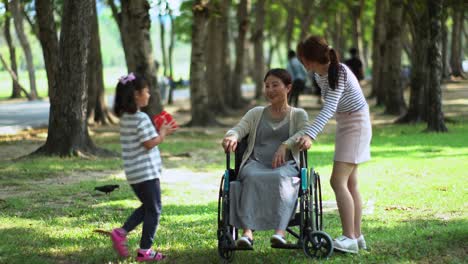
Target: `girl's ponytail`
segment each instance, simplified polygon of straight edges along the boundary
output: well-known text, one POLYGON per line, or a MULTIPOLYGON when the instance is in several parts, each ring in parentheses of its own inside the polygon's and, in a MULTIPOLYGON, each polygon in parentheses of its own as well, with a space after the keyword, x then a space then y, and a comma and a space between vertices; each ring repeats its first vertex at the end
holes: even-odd
MULTIPOLYGON (((329 85, 332 90, 335 90, 338 85, 338 80, 341 68, 337 52, 331 47, 329 47, 329 52, 330 64, 328 70, 328 77, 329 85)), ((344 74, 344 71, 341 72, 344 74)))
POLYGON ((300 59, 312 62, 316 62, 320 64, 326 64, 330 63, 328 70, 328 79, 330 88, 333 90, 338 86, 339 75, 343 73, 343 78, 346 79, 346 70, 340 64, 338 52, 330 46, 328 44, 324 38, 319 36, 311 36, 306 39, 300 42, 297 47, 297 53, 300 59))

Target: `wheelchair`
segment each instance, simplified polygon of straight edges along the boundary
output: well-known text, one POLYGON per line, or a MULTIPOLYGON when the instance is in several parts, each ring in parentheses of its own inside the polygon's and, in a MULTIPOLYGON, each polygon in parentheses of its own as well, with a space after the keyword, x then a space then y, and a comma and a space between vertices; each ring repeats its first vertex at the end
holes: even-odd
MULTIPOLYGON (((323 214, 320 175, 311 168, 309 171, 307 164, 307 151, 300 152, 300 185, 296 208, 296 212, 290 221, 286 230, 288 233, 297 238, 297 242, 283 245, 272 245, 273 248, 294 249, 302 249, 307 257, 319 259, 326 259, 333 253, 333 245, 331 237, 323 230, 323 214), (299 230, 299 234, 291 228, 297 226, 299 230)), ((221 179, 219 190, 218 205, 218 227, 217 231, 218 247, 218 253, 221 259, 227 262, 233 261, 235 251, 253 249, 237 248, 235 242, 239 236, 239 230, 229 223, 230 203, 230 183, 237 180, 239 169, 243 154, 247 146, 247 141, 245 137, 238 144, 235 153, 235 167, 231 169, 230 164, 231 160, 230 153, 226 153, 226 169, 221 179)))

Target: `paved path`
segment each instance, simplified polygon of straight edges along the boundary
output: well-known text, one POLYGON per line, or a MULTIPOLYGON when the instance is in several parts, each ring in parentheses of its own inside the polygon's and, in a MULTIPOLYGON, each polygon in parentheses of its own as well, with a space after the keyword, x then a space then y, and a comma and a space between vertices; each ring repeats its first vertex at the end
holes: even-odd
POLYGON ((36 127, 46 125, 48 124, 49 110, 50 105, 48 100, 42 100, 40 101, 22 102, 8 103, 0 104, 0 135, 9 134, 14 134, 17 132, 30 127, 36 127))

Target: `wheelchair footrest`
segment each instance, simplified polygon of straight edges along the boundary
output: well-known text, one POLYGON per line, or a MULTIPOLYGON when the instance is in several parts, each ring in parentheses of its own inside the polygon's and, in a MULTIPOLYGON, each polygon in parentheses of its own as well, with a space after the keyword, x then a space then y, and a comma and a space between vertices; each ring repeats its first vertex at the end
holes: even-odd
POLYGON ((287 244, 272 244, 271 246, 272 248, 287 249, 303 249, 301 248, 303 247, 298 244, 289 243, 287 244))

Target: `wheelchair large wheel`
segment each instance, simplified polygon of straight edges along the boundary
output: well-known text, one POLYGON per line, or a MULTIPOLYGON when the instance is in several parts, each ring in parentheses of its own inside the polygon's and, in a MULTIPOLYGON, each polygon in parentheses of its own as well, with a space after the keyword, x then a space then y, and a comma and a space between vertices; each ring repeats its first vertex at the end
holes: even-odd
POLYGON ((323 230, 323 215, 322 198, 321 189, 320 176, 315 171, 311 171, 311 189, 313 202, 314 206, 312 207, 314 212, 314 230, 323 230))
POLYGON ((218 229, 217 233, 218 243, 218 253, 221 258, 226 262, 231 262, 234 257, 235 240, 237 236, 237 229, 235 229, 231 226, 229 226, 226 220, 228 217, 228 211, 227 198, 225 195, 223 187, 224 179, 223 177, 220 184, 218 203, 218 229))
POLYGON ((326 259, 332 254, 333 250, 333 246, 331 237, 327 233, 320 231, 313 231, 305 235, 303 247, 305 254, 310 257, 318 259, 326 259))
POLYGON ((218 240, 218 253, 221 258, 225 261, 230 262, 233 260, 234 256, 234 251, 235 243, 230 235, 223 232, 219 235, 218 240))

